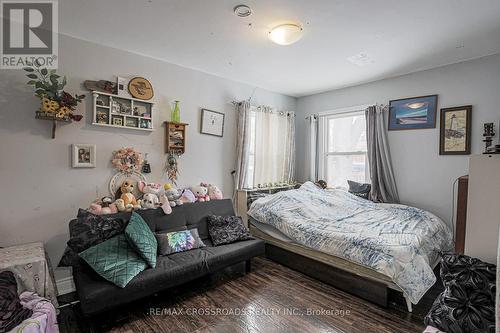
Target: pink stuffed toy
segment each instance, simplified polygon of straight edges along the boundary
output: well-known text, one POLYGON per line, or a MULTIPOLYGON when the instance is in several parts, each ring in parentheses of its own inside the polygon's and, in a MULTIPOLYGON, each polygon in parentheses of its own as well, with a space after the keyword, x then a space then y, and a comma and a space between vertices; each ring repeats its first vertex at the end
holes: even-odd
POLYGON ((210 201, 210 198, 208 194, 208 188, 206 184, 202 183, 200 185, 194 186, 191 187, 191 191, 192 191, 197 201, 201 202, 210 201))
POLYGON ((223 199, 223 194, 219 188, 216 185, 210 184, 208 186, 208 194, 211 200, 219 200, 223 199))
POLYGON ((172 209, 170 205, 167 197, 164 192, 163 186, 161 184, 155 183, 145 183, 144 181, 140 181, 138 184, 138 188, 141 193, 146 194, 152 194, 157 196, 158 197, 158 201, 164 213, 168 215, 168 214, 172 213, 172 209))
POLYGON ((96 215, 113 214, 118 212, 118 209, 116 205, 111 197, 103 197, 102 199, 98 199, 92 203, 90 205, 88 209, 89 212, 96 215))

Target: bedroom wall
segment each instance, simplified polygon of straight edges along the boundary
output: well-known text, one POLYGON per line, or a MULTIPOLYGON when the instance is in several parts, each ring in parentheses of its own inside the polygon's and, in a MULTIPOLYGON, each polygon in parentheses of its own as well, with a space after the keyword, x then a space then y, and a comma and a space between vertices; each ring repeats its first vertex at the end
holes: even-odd
MULTIPOLYGON (((438 94, 438 108, 473 104, 472 119, 472 154, 481 153, 483 148, 482 135, 483 122, 495 122, 498 126, 500 118, 500 54, 478 59, 357 86, 299 98, 297 105, 297 175, 299 180, 306 180, 309 174, 307 137, 308 133, 308 123, 304 118, 313 113, 369 103, 387 103, 392 99, 433 94, 438 94)), ((450 224, 452 219, 452 187, 456 178, 468 173, 469 156, 439 156, 439 116, 438 121, 435 129, 399 131, 388 131, 388 137, 397 185, 402 202, 431 211, 450 224)))
MULTIPOLYGON (((163 122, 169 119, 171 102, 177 99, 181 101, 181 120, 188 123, 187 150, 180 160, 180 174, 179 185, 188 185, 205 181, 220 185, 226 196, 232 196, 233 181, 230 172, 234 169, 235 151, 236 117, 230 101, 247 99, 253 93, 254 87, 146 57, 60 35, 59 48, 59 72, 68 76, 69 82, 66 90, 73 93, 86 93, 86 98, 77 111, 85 115, 82 122, 59 126, 54 140, 50 139, 51 123, 34 119, 35 111, 39 106, 39 102, 33 95, 33 91, 25 85, 27 79, 22 70, 0 70, 0 182, 3 189, 0 193, 0 246, 37 241, 44 241, 54 266, 58 263, 68 237, 68 221, 75 216, 79 207, 87 207, 96 196, 96 187, 100 196, 108 195, 107 184, 114 173, 110 163, 112 151, 125 146, 131 146, 144 153, 148 153, 153 172, 147 176, 148 180, 169 182, 163 172, 165 158, 163 122), (122 129, 105 128, 91 125, 92 117, 91 96, 82 86, 83 81, 100 79, 115 80, 115 75, 128 76, 144 76, 150 80, 155 91, 153 115, 156 129, 153 133, 122 129), (72 169, 70 145, 74 143, 97 144, 97 169, 72 169), (200 134, 200 107, 226 113, 224 138, 200 134)), ((252 104, 266 104, 287 110, 295 110, 296 98, 256 89, 252 104)))

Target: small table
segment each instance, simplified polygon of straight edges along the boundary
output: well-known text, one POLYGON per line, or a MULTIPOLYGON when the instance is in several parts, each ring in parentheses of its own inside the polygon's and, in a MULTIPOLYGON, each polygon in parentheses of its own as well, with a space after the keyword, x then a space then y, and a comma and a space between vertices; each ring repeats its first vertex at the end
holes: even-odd
POLYGON ((18 245, 0 249, 0 271, 8 270, 14 273, 17 281, 19 294, 24 291, 34 291, 40 296, 49 299, 56 309, 58 307, 57 296, 57 292, 49 261, 44 249, 44 245, 40 242, 18 245))

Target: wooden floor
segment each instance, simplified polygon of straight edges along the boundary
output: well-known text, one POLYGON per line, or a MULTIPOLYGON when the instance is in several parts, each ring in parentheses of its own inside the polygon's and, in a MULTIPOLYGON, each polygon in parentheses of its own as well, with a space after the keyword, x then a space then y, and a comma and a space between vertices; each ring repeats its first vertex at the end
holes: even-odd
POLYGON ((60 332, 179 332, 319 332, 388 333, 423 332, 423 318, 438 290, 434 290, 420 302, 412 315, 406 312, 403 298, 396 293, 390 295, 390 308, 383 308, 346 293, 266 259, 257 258, 252 261, 252 272, 246 275, 239 273, 226 273, 189 283, 179 289, 168 291, 133 303, 123 308, 90 319, 82 316, 77 305, 62 308, 59 317, 60 332))

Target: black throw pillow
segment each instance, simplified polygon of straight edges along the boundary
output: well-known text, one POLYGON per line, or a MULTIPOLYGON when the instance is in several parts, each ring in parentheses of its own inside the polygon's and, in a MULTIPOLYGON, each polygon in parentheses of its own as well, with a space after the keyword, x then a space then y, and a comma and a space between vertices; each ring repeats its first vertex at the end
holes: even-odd
POLYGON ((126 214, 95 215, 81 208, 78 213, 77 219, 71 226, 70 237, 71 237, 67 244, 74 252, 79 253, 94 245, 96 245, 123 232, 130 217, 130 213, 126 214))
POLYGON ((0 332, 5 332, 9 331, 21 323, 26 319, 31 317, 32 313, 32 310, 23 307, 20 302, 17 292, 17 283, 14 274, 9 271, 0 272, 0 332))
POLYGON ((447 333, 495 332, 495 304, 496 266, 465 255, 447 253, 442 255, 441 268, 441 276, 445 289, 434 302, 424 321, 426 325, 431 325, 447 333))
POLYGON ((371 189, 371 184, 364 184, 349 180, 347 180, 349 187, 349 193, 353 194, 357 196, 368 200, 371 189))
POLYGON ((253 239, 247 229, 244 225, 241 217, 237 216, 218 216, 212 215, 208 217, 208 229, 212 242, 215 246, 232 243, 238 241, 244 240, 253 239))

